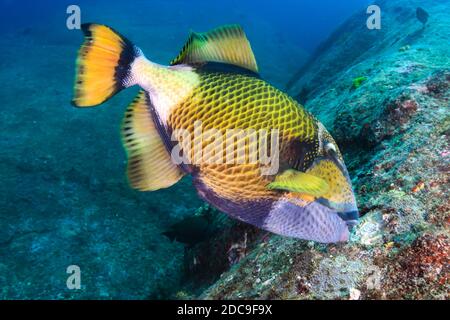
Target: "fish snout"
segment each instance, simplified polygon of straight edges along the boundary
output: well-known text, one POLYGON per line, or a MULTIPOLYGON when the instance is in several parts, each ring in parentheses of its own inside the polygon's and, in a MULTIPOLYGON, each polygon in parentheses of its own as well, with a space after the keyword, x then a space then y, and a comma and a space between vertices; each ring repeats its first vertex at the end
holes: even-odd
POLYGON ((350 236, 350 230, 347 228, 343 230, 339 239, 337 242, 347 242, 349 240, 350 236))

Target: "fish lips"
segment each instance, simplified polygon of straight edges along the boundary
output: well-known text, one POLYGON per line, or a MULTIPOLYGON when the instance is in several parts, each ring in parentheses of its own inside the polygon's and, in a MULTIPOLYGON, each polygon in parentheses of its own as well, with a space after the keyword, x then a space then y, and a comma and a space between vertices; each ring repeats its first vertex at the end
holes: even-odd
POLYGON ((359 220, 359 212, 356 206, 356 202, 347 203, 338 205, 330 202, 325 199, 321 198, 316 201, 334 211, 334 214, 337 214, 347 225, 350 231, 358 224, 359 220))

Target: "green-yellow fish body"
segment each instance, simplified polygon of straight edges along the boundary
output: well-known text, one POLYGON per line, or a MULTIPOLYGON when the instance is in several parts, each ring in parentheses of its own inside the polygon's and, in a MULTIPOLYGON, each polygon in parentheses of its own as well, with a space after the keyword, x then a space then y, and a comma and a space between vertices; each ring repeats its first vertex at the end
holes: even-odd
POLYGON ((122 127, 123 142, 128 153, 128 175, 130 183, 134 188, 145 191, 155 190, 173 185, 185 174, 191 174, 198 193, 207 202, 233 217, 278 234, 327 243, 348 240, 349 228, 356 223, 358 216, 356 202, 345 166, 337 145, 324 126, 294 100, 259 77, 256 61, 245 34, 239 26, 225 26, 206 33, 192 33, 178 57, 168 67, 156 64, 146 59, 141 50, 112 29, 102 25, 82 25, 86 39, 80 51, 77 67, 74 104, 81 107, 100 104, 123 88, 138 85, 143 89, 126 111, 122 127))

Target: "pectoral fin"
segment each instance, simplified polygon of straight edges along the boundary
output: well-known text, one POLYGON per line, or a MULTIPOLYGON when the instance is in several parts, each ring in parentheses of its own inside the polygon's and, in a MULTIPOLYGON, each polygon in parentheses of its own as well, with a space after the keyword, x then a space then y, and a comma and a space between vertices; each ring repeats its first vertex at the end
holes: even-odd
POLYGON ((317 198, 328 192, 329 188, 327 182, 323 179, 310 174, 294 170, 287 170, 280 174, 276 176, 274 181, 266 186, 270 189, 284 190, 294 192, 302 193, 306 194, 311 195, 317 198))
POLYGON ((149 96, 142 90, 127 109, 122 126, 122 140, 128 156, 128 178, 132 187, 141 191, 151 191, 169 187, 179 181, 184 173, 171 161, 171 157, 164 144, 154 123, 149 108, 149 96))

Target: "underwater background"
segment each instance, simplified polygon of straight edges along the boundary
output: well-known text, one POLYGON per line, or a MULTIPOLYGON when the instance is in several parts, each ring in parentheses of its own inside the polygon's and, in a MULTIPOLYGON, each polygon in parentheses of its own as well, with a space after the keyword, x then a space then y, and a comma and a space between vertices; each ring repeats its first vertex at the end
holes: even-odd
POLYGON ((382 11, 381 30, 369 30, 366 25, 368 5, 375 2, 359 0, 252 1, 166 1, 162 0, 98 1, 0 1, 0 82, 1 122, 3 127, 0 152, 0 299, 142 299, 199 298, 308 299, 449 298, 449 219, 448 184, 449 160, 450 2, 446 0, 393 0, 376 2, 382 11), (82 21, 109 25, 138 45, 152 61, 166 64, 178 54, 191 30, 206 31, 223 24, 237 23, 242 25, 252 46, 263 78, 296 98, 330 130, 344 154, 358 199, 362 219, 348 244, 326 245, 275 236, 268 236, 252 227, 231 221, 200 201, 188 177, 169 189, 148 193, 131 190, 125 178, 125 153, 120 141, 119 127, 126 107, 136 94, 137 88, 122 92, 103 106, 79 110, 71 105, 76 53, 82 41, 81 31, 66 28, 67 7, 73 4, 80 6, 82 21), (172 241, 162 233, 200 212, 215 216, 207 238, 188 244, 172 241), (70 264, 81 268, 81 288, 73 291, 66 284, 70 264), (423 8, 428 15, 426 19, 416 13, 417 6, 423 8))

